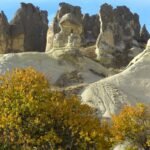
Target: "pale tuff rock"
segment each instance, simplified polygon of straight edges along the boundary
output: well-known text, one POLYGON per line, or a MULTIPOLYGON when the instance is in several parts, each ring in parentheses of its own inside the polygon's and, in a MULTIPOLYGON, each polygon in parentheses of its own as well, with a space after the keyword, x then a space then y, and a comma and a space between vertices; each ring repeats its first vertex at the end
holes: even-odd
POLYGON ((21 8, 19 9, 18 10, 13 20, 9 23, 8 22, 6 17, 3 12, 1 13, 0 18, 0 40, 1 38, 0 45, 0 53, 20 52, 29 51, 45 51, 46 41, 46 36, 48 27, 48 23, 47 16, 48 15, 46 11, 42 11, 37 7, 36 7, 31 4, 29 4, 21 3, 21 8))
POLYGON ((79 6, 73 6, 67 3, 60 3, 59 5, 59 9, 56 14, 56 15, 53 20, 48 30, 47 37, 47 42, 46 51, 50 51, 53 47, 53 42, 52 42, 56 34, 60 32, 61 30, 60 25, 60 21, 64 15, 68 14, 72 14, 81 25, 83 30, 82 29, 81 40, 81 45, 85 45, 89 43, 95 43, 99 33, 100 28, 99 17, 98 15, 93 15, 91 16, 87 14, 83 15, 79 6))
POLYGON ((107 78, 92 84, 86 88, 84 92, 82 94, 82 101, 98 109, 98 110, 103 117, 111 117, 111 114, 117 114, 123 106, 127 104, 132 105, 140 102, 143 103, 150 103, 150 77, 149 79, 150 73, 150 41, 149 39, 147 46, 147 48, 130 62, 127 69, 116 75, 107 78))
POLYGON ((51 51, 51 50, 53 47, 53 41, 56 36, 55 35, 61 31, 60 22, 61 19, 62 21, 62 18, 64 15, 71 14, 76 18, 76 21, 80 23, 81 24, 82 24, 81 19, 82 19, 81 8, 78 6, 73 6, 69 4, 65 3, 60 3, 59 5, 59 9, 56 14, 56 16, 55 16, 53 21, 50 26, 47 34, 47 41, 46 52, 51 51))
MULTIPOLYGON (((122 143, 117 145, 112 149, 115 150, 126 150, 131 146, 132 147, 134 145, 126 141, 122 143)), ((144 149, 139 148, 138 150, 142 150, 144 149)))
POLYGON ((130 49, 135 46, 139 47, 138 41, 140 38, 140 29, 139 16, 136 14, 131 13, 129 9, 128 8, 124 6, 120 6, 114 9, 111 5, 105 4, 101 6, 100 13, 100 19, 101 27, 99 36, 97 40, 96 49, 97 59, 99 59, 101 63, 107 66, 119 67, 127 65, 130 59, 128 57, 129 49, 130 49))
POLYGON ((0 74, 4 73, 9 70, 11 70, 14 68, 21 68, 32 67, 41 72, 45 74, 46 78, 50 81, 51 84, 61 87, 76 86, 82 84, 88 84, 99 80, 103 78, 109 74, 108 70, 99 64, 85 57, 79 56, 77 57, 73 56, 68 57, 68 56, 61 59, 55 59, 51 57, 48 53, 30 52, 25 52, 27 53, 23 53, 5 54, 0 56, 0 74))
POLYGON ((146 47, 146 49, 144 50, 149 51, 150 47, 150 40, 148 40, 146 47))
POLYGON ((81 38, 80 36, 82 32, 82 26, 81 24, 76 17, 71 13, 67 13, 69 14, 65 14, 60 20, 59 23, 60 29, 61 29, 59 33, 55 34, 53 41, 53 47, 49 52, 49 54, 55 57, 60 57, 61 55, 65 55, 66 53, 77 54, 78 49, 79 50, 81 43, 81 38))

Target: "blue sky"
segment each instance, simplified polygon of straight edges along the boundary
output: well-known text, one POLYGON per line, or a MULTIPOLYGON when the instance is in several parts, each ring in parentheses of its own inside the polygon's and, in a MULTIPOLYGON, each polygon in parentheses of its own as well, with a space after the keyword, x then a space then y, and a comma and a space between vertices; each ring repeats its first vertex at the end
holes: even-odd
MULTIPOLYGON (((130 8, 131 11, 134 12, 138 13, 140 17, 140 21, 142 25, 145 24, 150 32, 150 0, 63 0, 63 1, 74 5, 78 5, 81 6, 82 10, 83 13, 87 13, 87 12, 91 14, 95 14, 99 12, 100 6, 101 5, 104 3, 108 3, 115 7, 119 5, 125 5, 130 8)), ((10 21, 14 15, 16 11, 20 6, 20 3, 23 2, 28 3, 32 3, 37 6, 44 10, 47 10, 49 14, 49 20, 53 20, 52 19, 55 14, 57 9, 58 9, 58 5, 61 1, 62 2, 61 0, 0 0, 0 10, 3 10, 7 16, 10 21)))

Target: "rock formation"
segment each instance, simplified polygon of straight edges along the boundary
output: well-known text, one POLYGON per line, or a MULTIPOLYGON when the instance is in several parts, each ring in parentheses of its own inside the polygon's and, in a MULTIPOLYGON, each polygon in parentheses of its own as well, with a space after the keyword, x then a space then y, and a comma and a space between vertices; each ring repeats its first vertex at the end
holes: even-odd
POLYGON ((80 36, 82 32, 82 24, 78 21, 77 17, 72 14, 73 13, 67 13, 69 14, 65 14, 60 20, 59 23, 60 29, 61 29, 59 33, 55 34, 53 40, 53 46, 50 52, 53 56, 55 55, 57 57, 63 55, 67 54, 65 53, 77 54, 77 50, 78 52, 81 45, 81 36, 80 36))
POLYGON ((90 16, 89 14, 85 14, 84 16, 83 14, 83 43, 86 45, 92 43, 96 43, 96 41, 100 31, 100 28, 99 15, 94 15, 90 16))
POLYGON ((96 108, 101 115, 105 117, 111 117, 111 114, 115 114, 119 112, 122 107, 127 104, 129 105, 133 105, 136 103, 143 103, 150 104, 150 52, 150 39, 145 50, 133 59, 128 66, 124 71, 116 75, 109 77, 105 79, 92 84, 86 88, 84 92, 82 94, 82 101, 96 108))
POLYGON ((4 53, 9 50, 10 46, 10 39, 9 28, 9 24, 7 18, 4 13, 3 10, 0 14, 0 53, 4 53))
POLYGON ((88 84, 99 80, 107 76, 108 76, 109 72, 108 70, 98 63, 88 58, 81 56, 76 57, 74 56, 66 57, 62 59, 55 59, 48 54, 49 53, 39 52, 27 52, 25 53, 16 53, 6 54, 0 55, 0 74, 2 74, 9 70, 11 70, 14 68, 19 68, 32 67, 41 72, 45 75, 52 85, 56 85, 54 86, 62 89, 60 90, 64 90, 64 88, 68 88, 68 90, 67 91, 71 89, 78 89, 78 92, 82 92, 80 91, 88 84))
POLYGON ((17 12, 13 20, 9 23, 8 22, 3 12, 1 13, 0 18, 1 18, 0 25, 0 35, 1 39, 0 44, 1 45, 0 50, 1 53, 15 52, 34 51, 45 51, 46 40, 46 36, 48 27, 47 13, 48 12, 39 10, 39 8, 34 6, 31 4, 29 4, 21 3, 21 7, 17 12))
POLYGON ((78 6, 73 6, 69 4, 65 3, 60 3, 59 6, 60 7, 56 14, 55 19, 56 19, 54 23, 58 22, 57 23, 57 26, 54 26, 54 33, 56 33, 60 31, 59 22, 64 15, 70 13, 74 15, 78 20, 80 22, 82 18, 81 8, 78 6))
POLYGON ((150 37, 150 35, 145 25, 146 24, 144 24, 140 32, 140 41, 144 43, 146 43, 150 37))
POLYGON ((133 14, 126 6, 120 6, 114 9, 113 8, 112 6, 107 4, 103 4, 101 7, 100 12, 100 18, 101 28, 99 36, 97 40, 96 49, 97 59, 99 59, 101 63, 107 66, 113 66, 118 67, 127 65, 130 59, 128 57, 128 53, 130 48, 134 47, 138 47, 138 41, 140 38, 140 28, 139 17, 137 14, 133 14))
POLYGON ((59 33, 61 31, 60 22, 61 18, 65 15, 67 14, 71 14, 76 18, 76 22, 80 22, 81 23, 82 16, 81 12, 81 8, 78 6, 73 6, 69 4, 65 3, 60 3, 59 6, 60 7, 56 14, 56 16, 55 16, 53 21, 50 26, 47 34, 47 42, 46 51, 50 51, 53 47, 53 41, 55 36, 56 38, 55 34, 59 33))
POLYGON ((143 49, 139 47, 132 47, 132 48, 128 50, 128 57, 130 60, 137 56, 137 55, 143 51, 143 49))
POLYGON ((73 15, 76 19, 82 26, 83 31, 81 37, 82 42, 80 43, 83 45, 85 45, 89 43, 95 43, 98 36, 100 27, 99 20, 99 16, 97 15, 90 16, 87 14, 83 15, 79 6, 73 6, 69 4, 65 3, 60 3, 59 6, 60 7, 55 16, 53 21, 50 26, 47 35, 47 44, 46 51, 50 51, 53 47, 53 42, 52 42, 56 34, 60 32, 61 28, 59 25, 61 20, 64 15, 69 14, 69 13, 73 15))
MULTIPOLYGON (((146 103, 150 103, 150 66, 150 39, 145 50, 141 53, 138 42, 143 36, 143 42, 145 42, 149 35, 144 26, 140 35, 140 28, 139 19, 137 14, 132 14, 128 8, 124 6, 113 9, 111 5, 105 4, 103 5, 100 12, 100 19, 101 25, 97 26, 98 20, 98 16, 91 16, 87 15, 83 16, 79 7, 75 6, 75 7, 62 2, 52 25, 52 30, 49 29, 47 37, 48 42, 47 47, 47 53, 31 52, 22 53, 0 54, 0 74, 2 74, 9 70, 16 68, 32 67, 45 74, 47 78, 52 84, 61 88, 71 88, 72 89, 77 88, 77 93, 81 92, 86 85, 90 84, 82 94, 82 101, 96 108, 99 115, 106 117, 108 117, 119 112, 122 107, 127 104, 134 104, 138 102, 146 103), (139 53, 140 53, 128 66, 127 69, 116 75, 103 79, 110 74, 108 70, 99 63, 89 58, 95 57, 92 53, 93 46, 87 51, 94 56, 83 57, 78 51, 84 38, 90 42, 96 38, 98 28, 100 28, 100 34, 97 41, 97 55, 103 65, 119 67, 127 64, 128 61, 139 53), (51 56, 59 56, 58 60, 51 56), (96 24, 95 28, 92 27, 96 24)), ((0 53, 13 52, 36 51, 44 51, 47 26, 47 13, 42 11, 30 4, 25 4, 23 2, 21 7, 17 12, 16 16, 9 24, 6 17, 2 11, 0 14, 0 53)))

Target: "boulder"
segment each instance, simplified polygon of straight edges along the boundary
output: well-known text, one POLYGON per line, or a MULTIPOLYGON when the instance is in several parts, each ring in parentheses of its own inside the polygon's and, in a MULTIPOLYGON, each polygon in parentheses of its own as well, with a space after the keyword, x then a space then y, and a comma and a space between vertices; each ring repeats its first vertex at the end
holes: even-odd
POLYGON ((89 104, 91 106, 97 109, 100 116, 106 117, 110 118, 112 114, 117 114, 121 109, 124 105, 134 105, 137 103, 141 103, 150 104, 150 53, 150 39, 145 50, 137 56, 131 61, 126 69, 120 73, 97 82, 93 83, 86 88, 82 94, 82 99, 83 103, 89 104))
POLYGON ((115 8, 114 9, 111 5, 105 4, 104 3, 101 7, 100 12, 100 20, 101 28, 99 36, 97 40, 96 46, 96 50, 97 58, 103 64, 107 66, 116 67, 121 67, 127 65, 130 60, 128 57, 129 49, 135 46, 138 47, 138 41, 140 38, 140 28, 139 17, 137 14, 133 14, 126 6, 119 6, 115 8))
POLYGON ((0 53, 22 52, 29 51, 41 51, 39 52, 45 51, 46 41, 46 36, 48 28, 48 24, 47 15, 48 15, 46 11, 42 11, 37 7, 29 3, 30 4, 21 3, 21 8, 19 9, 18 10, 13 20, 9 23, 8 22, 6 17, 4 13, 2 12, 0 15, 0 46, 0 53))

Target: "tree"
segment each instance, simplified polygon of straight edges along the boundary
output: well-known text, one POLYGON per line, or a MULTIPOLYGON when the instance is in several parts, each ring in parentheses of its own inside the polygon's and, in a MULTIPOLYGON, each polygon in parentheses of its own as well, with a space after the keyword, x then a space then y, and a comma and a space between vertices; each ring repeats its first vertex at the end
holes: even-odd
POLYGON ((100 150, 109 149, 112 144, 110 138, 110 134, 109 125, 105 122, 101 122, 95 115, 95 110, 86 105, 81 105, 81 104, 77 97, 71 97, 67 98, 60 92, 51 90, 48 82, 45 78, 44 75, 38 72, 31 68, 27 68, 25 69, 16 69, 12 71, 0 76, 0 142, 0 149, 7 150, 11 149, 18 150, 31 150, 35 148, 39 150, 56 149, 79 149, 86 150, 91 149, 95 150, 99 149, 100 150))
POLYGON ((149 150, 150 148, 150 107, 143 104, 138 104, 135 106, 125 106, 123 110, 121 111, 119 115, 114 115, 112 118, 112 133, 114 137, 114 140, 115 142, 128 141, 139 146, 140 147, 144 148, 145 150, 149 150))

